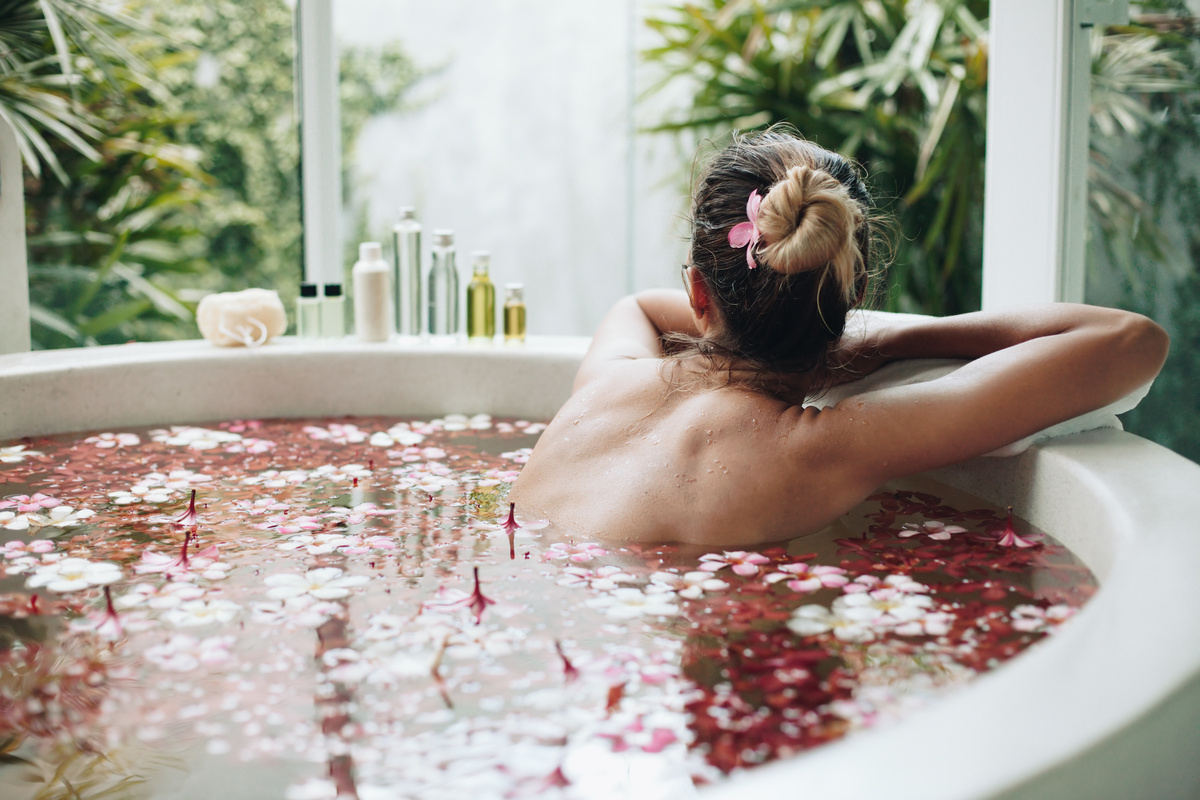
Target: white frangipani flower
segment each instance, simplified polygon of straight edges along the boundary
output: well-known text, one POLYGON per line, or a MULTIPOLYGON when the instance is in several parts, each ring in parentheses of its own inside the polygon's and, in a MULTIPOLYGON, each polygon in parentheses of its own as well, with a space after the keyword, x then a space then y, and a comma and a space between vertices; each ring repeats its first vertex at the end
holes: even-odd
POLYGON ((44 586, 51 591, 62 593, 74 592, 96 586, 109 585, 121 579, 122 575, 121 567, 115 563, 106 561, 94 562, 80 558, 66 558, 39 567, 26 583, 29 588, 36 588, 44 586))
POLYGON ((188 627, 227 622, 236 617, 240 610, 240 606, 232 601, 222 599, 202 600, 186 601, 174 608, 169 609, 162 615, 165 620, 178 627, 188 627))
POLYGON ((195 450, 207 450, 216 448, 224 444, 240 441, 243 437, 239 434, 227 431, 206 429, 197 427, 183 426, 173 426, 169 429, 151 431, 152 440, 175 446, 183 446, 195 450))
POLYGON ((303 576, 286 573, 271 575, 265 579, 265 583, 272 588, 268 592, 268 596, 274 599, 282 600, 307 594, 321 600, 333 600, 348 596, 352 587, 360 586, 370 581, 367 576, 344 575, 342 569, 335 567, 326 567, 310 570, 303 576))
POLYGON ((662 571, 651 574, 651 584, 647 587, 647 591, 674 591, 678 596, 688 599, 699 599, 707 592, 718 592, 728 590, 731 584, 714 577, 712 572, 704 571, 694 571, 681 574, 671 572, 662 571))
POLYGON ((235 637, 230 635, 210 637, 200 640, 185 634, 176 634, 164 644, 146 648, 145 655, 147 659, 161 668, 172 671, 190 671, 202 664, 211 665, 226 662, 230 657, 230 650, 235 642, 235 637))
POLYGON ((135 446, 141 443, 140 437, 136 434, 130 433, 116 433, 106 432, 84 439, 85 443, 94 444, 97 448, 106 449, 130 446, 135 446))
POLYGON ((614 619, 626 620, 646 616, 676 616, 679 612, 679 607, 672 602, 673 598, 669 593, 646 593, 636 588, 624 587, 587 601, 588 605, 605 611, 608 616, 614 619))
POLYGON ((864 642, 875 638, 875 632, 867 622, 845 616, 836 610, 832 611, 822 605, 803 605, 794 610, 787 624, 790 629, 801 636, 809 636, 832 632, 839 640, 849 642, 864 642))
POLYGON ((16 463, 22 461, 27 457, 44 455, 42 452, 28 449, 26 445, 17 445, 6 447, 0 447, 0 463, 16 463))
POLYGON ((62 528, 71 527, 82 524, 95 515, 94 511, 84 508, 74 508, 63 504, 49 509, 44 513, 30 515, 28 521, 30 528, 51 527, 62 528))
POLYGON ((0 511, 0 527, 10 530, 17 530, 21 531, 29 529, 32 515, 28 514, 20 514, 10 511, 0 511))

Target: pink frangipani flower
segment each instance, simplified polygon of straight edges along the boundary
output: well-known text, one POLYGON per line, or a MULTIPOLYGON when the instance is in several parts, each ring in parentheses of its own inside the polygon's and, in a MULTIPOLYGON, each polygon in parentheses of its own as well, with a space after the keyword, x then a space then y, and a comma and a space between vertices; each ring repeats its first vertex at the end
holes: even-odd
POLYGON ((41 493, 36 493, 32 495, 17 495, 0 502, 0 509, 15 507, 19 513, 39 512, 43 509, 53 508, 61 504, 60 500, 41 493))
POLYGON ((760 570, 760 565, 769 564, 771 560, 759 553, 743 551, 725 551, 722 555, 712 554, 701 555, 699 569, 708 572, 716 572, 727 566, 736 574, 745 577, 756 576, 760 570))
POLYGON ((581 544, 567 543, 554 543, 545 553, 545 558, 559 560, 565 559, 577 563, 589 561, 596 557, 607 555, 608 551, 594 543, 586 542, 581 544))
POLYGON ((198 516, 196 508, 196 490, 192 488, 188 508, 184 513, 172 520, 172 524, 178 526, 195 528, 198 524, 198 516))
POLYGON ((929 539, 936 541, 949 541, 953 535, 967 532, 965 528, 955 525, 948 526, 943 522, 932 520, 921 524, 911 523, 906 523, 898 534, 900 538, 908 538, 923 534, 927 535, 929 539))
POLYGON ((778 566, 779 572, 770 574, 764 579, 766 583, 771 584, 786 580, 788 588, 801 593, 813 592, 823 588, 837 588, 845 586, 849 581, 845 576, 845 570, 839 567, 819 565, 810 567, 803 562, 778 566))
POLYGON ((1041 538, 1041 534, 1033 534, 1021 536, 1016 533, 1013 521, 1013 513, 1011 505, 1008 509, 1008 514, 1005 528, 1001 531, 997 544, 1002 547, 1030 548, 1036 546, 1037 540, 1041 538))
POLYGON ((218 547, 214 544, 193 555, 188 554, 189 537, 185 537, 180 553, 174 557, 159 553, 149 548, 143 552, 142 559, 134 568, 137 573, 161 573, 173 577, 181 577, 193 572, 223 571, 223 565, 218 565, 218 547))
POLYGON ((448 609, 470 608, 474 614, 476 625, 480 624, 484 610, 490 605, 494 605, 496 601, 489 598, 482 593, 478 567, 473 567, 474 588, 471 594, 466 596, 461 599, 445 603, 429 603, 432 607, 448 609))
POLYGON ((748 221, 737 224, 730 231, 728 235, 728 241, 731 247, 736 248, 745 247, 748 268, 753 269, 757 266, 754 256, 754 250, 760 240, 761 235, 757 225, 757 219, 762 199, 757 190, 753 190, 749 196, 747 204, 747 211, 748 221))

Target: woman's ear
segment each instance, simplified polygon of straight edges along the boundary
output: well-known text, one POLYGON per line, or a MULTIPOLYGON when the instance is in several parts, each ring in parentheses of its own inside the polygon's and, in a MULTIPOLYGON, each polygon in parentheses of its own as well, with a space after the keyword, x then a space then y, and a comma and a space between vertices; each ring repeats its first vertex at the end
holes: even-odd
POLYGON ((700 334, 704 335, 714 322, 714 308, 711 295, 706 281, 700 271, 694 267, 689 267, 687 271, 687 286, 690 303, 700 334))

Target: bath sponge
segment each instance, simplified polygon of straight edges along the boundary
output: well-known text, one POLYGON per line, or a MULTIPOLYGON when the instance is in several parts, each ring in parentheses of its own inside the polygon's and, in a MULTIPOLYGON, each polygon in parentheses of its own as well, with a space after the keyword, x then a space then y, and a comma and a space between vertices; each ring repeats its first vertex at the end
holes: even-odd
POLYGON ((276 291, 263 289, 248 289, 244 291, 206 295, 199 303, 196 314, 200 331, 203 337, 219 347, 237 346, 256 347, 267 342, 271 337, 282 334, 287 328, 286 311, 276 291))

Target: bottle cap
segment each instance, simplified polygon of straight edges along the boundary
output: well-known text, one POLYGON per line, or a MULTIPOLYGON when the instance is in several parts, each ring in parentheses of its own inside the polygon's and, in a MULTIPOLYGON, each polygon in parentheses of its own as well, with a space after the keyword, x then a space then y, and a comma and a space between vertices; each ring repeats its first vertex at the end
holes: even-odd
POLYGON ((482 250, 472 251, 472 256, 473 264, 476 269, 483 267, 485 270, 490 264, 490 252, 482 250))
POLYGON ((507 290, 516 290, 518 291, 523 290, 523 283, 519 282, 513 282, 504 284, 504 288, 507 290))
POLYGON ((437 229, 433 231, 433 246, 448 247, 453 245, 454 230, 450 229, 437 229))
POLYGON ((415 219, 415 208, 410 206, 403 206, 399 208, 399 220, 411 220, 415 219))
POLYGON ((310 298, 314 298, 318 296, 318 288, 316 284, 310 283, 302 283, 300 286, 300 297, 310 298))
POLYGON ((342 297, 342 285, 339 283, 330 283, 324 285, 324 293, 325 297, 342 297))
POLYGON ((370 262, 377 261, 382 259, 382 248, 380 243, 376 242, 364 242, 360 244, 359 253, 359 261, 370 262))
POLYGON ((523 301, 523 284, 518 282, 514 283, 506 283, 504 287, 507 300, 518 300, 523 301))

